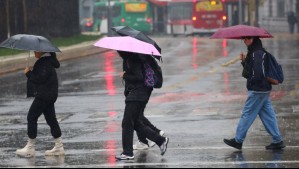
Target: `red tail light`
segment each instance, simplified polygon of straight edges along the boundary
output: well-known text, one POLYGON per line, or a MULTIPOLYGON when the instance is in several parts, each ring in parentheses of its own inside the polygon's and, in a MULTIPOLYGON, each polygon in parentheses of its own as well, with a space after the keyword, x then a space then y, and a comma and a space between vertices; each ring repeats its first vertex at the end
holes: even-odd
POLYGON ((147 20, 147 23, 151 23, 152 21, 151 17, 150 19, 149 17, 147 20))
POLYGON ((87 22, 86 25, 87 27, 91 27, 92 25, 92 23, 91 22, 87 22))
POLYGON ((195 16, 191 19, 194 21, 198 20, 197 19, 197 17, 195 16))
POLYGON ((124 17, 123 19, 122 17, 121 22, 124 23, 125 21, 124 17))
POLYGON ((227 19, 227 16, 223 16, 222 19, 224 21, 228 20, 227 19))

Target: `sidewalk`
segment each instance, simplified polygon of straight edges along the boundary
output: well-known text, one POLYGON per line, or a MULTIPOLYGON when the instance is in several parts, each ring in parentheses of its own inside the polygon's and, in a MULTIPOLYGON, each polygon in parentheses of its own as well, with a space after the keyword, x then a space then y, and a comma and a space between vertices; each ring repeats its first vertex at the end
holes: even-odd
MULTIPOLYGON (((99 48, 93 46, 94 42, 96 41, 92 41, 90 42, 83 42, 83 43, 67 47, 62 47, 59 49, 63 52, 61 53, 57 53, 57 56, 59 61, 63 61, 82 57, 85 57, 101 53, 109 50, 105 49, 99 48)), ((25 68, 27 64, 28 52, 24 53, 13 56, 6 56, 0 57, 0 75, 3 75, 9 73, 15 72, 21 70, 25 68)), ((36 60, 33 53, 31 51, 30 66, 33 66, 36 60)))

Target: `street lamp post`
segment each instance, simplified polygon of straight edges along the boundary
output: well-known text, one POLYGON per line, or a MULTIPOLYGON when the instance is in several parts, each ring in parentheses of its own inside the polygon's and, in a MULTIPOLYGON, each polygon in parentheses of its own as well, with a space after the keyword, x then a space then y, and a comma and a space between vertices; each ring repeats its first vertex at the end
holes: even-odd
POLYGON ((10 20, 9 5, 9 0, 6 0, 6 12, 7 16, 6 14, 7 17, 6 21, 7 19, 7 37, 8 39, 11 35, 9 34, 11 34, 10 29, 10 20))
POLYGON ((255 18, 256 22, 255 20, 255 26, 259 27, 259 5, 260 1, 259 0, 255 0, 255 5, 256 5, 255 9, 256 7, 255 16, 256 20, 255 18))

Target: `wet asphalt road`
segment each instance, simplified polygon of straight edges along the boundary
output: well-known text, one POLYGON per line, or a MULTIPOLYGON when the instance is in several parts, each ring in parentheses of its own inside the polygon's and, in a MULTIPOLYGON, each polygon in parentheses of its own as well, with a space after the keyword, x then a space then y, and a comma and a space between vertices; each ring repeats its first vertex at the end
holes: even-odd
POLYGON ((237 151, 225 145, 222 140, 233 137, 246 97, 246 81, 241 76, 242 67, 239 63, 234 64, 224 67, 223 64, 235 59, 241 51, 247 51, 241 41, 212 40, 198 37, 154 38, 163 49, 163 61, 162 65, 165 81, 163 88, 154 92, 145 114, 157 127, 163 130, 170 139, 169 149, 165 155, 161 158, 159 148, 155 147, 148 151, 135 151, 135 161, 130 163, 115 161, 114 156, 122 152, 121 139, 121 123, 124 107, 123 85, 119 77, 121 70, 121 60, 114 51, 90 57, 64 62, 58 71, 60 82, 60 96, 56 104, 57 116, 62 129, 66 155, 61 157, 44 157, 44 150, 52 148, 53 144, 49 128, 42 116, 39 121, 37 152, 36 157, 28 159, 15 156, 15 149, 25 146, 27 128, 26 116, 32 101, 25 98, 25 85, 26 79, 22 72, 18 72, 0 77, 0 167, 27 167, 31 166, 48 167, 180 167, 218 167, 243 168, 260 167, 264 168, 299 167, 299 137, 299 101, 299 77, 298 38, 283 36, 279 38, 264 41, 264 46, 277 58, 284 68, 286 79, 284 84, 275 87, 272 94, 273 104, 277 113, 280 128, 287 147, 284 151, 266 151, 264 147, 271 142, 271 138, 266 132, 260 120, 256 120, 249 132, 242 151, 237 151))

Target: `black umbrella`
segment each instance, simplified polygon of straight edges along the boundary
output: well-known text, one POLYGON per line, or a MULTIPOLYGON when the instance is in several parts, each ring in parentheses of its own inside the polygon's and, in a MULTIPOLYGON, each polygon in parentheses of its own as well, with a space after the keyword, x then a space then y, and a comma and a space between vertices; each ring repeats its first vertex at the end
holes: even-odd
POLYGON ((52 44, 49 40, 44 37, 40 36, 30 35, 23 34, 19 34, 9 38, 0 44, 0 47, 12 49, 25 50, 29 51, 48 52, 61 52, 57 47, 52 44))
POLYGON ((161 49, 154 40, 153 40, 140 31, 134 29, 127 26, 117 26, 119 27, 114 27, 111 29, 121 36, 129 36, 137 39, 150 44, 154 45, 157 50, 161 53, 161 49))

